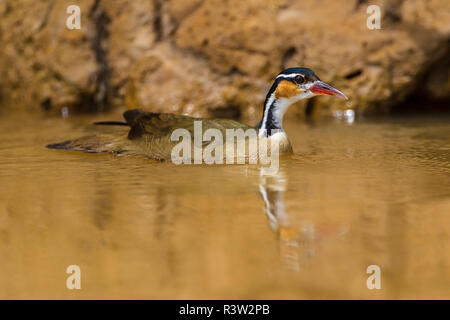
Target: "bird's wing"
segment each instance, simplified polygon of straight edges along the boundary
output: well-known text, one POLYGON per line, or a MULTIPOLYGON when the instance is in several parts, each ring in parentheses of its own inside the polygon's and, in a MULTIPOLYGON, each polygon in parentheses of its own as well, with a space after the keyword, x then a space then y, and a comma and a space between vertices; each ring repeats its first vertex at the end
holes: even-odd
POLYGON ((145 112, 139 109, 135 109, 124 112, 123 116, 131 128, 128 137, 131 140, 141 138, 144 134, 162 138, 166 136, 170 136, 174 129, 179 128, 189 129, 194 123, 195 118, 179 115, 163 113, 145 112))
MULTIPOLYGON (((249 126, 233 120, 223 119, 205 119, 173 114, 146 112, 138 109, 134 109, 125 112, 123 115, 130 127, 128 138, 141 145, 151 157, 159 159, 170 159, 172 148, 180 142, 171 140, 172 132, 177 129, 183 129, 188 131, 192 139, 192 143, 194 143, 194 131, 196 121, 201 121, 202 133, 201 139, 204 132, 208 129, 216 129, 220 131, 223 137, 226 137, 226 129, 240 129, 247 130, 249 126)), ((203 148, 212 141, 203 141, 203 138, 201 142, 203 148)))
POLYGON ((212 128, 220 130, 224 135, 226 129, 247 129, 251 127, 233 120, 225 119, 212 119, 196 118, 188 116, 165 113, 160 113, 146 112, 138 109, 134 109, 124 112, 123 116, 131 128, 128 137, 131 140, 140 138, 144 135, 150 135, 161 138, 166 137, 170 137, 172 133, 175 129, 186 129, 192 136, 194 133, 194 125, 196 121, 201 121, 202 131, 212 128))

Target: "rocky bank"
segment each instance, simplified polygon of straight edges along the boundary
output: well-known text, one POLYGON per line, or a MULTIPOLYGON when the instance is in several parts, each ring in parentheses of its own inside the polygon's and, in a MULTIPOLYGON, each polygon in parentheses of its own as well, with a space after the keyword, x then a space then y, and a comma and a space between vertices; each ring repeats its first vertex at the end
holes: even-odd
POLYGON ((351 103, 326 98, 314 99, 309 102, 309 110, 313 105, 316 110, 333 110, 337 108, 352 108, 365 113, 390 111, 408 98, 417 96, 444 101, 450 100, 449 62, 450 34, 450 0, 369 1, 361 0, 159 0, 2 0, 0 4, 0 95, 3 107, 27 112, 38 110, 54 113, 66 106, 71 111, 105 111, 110 109, 142 107, 148 110, 181 113, 200 116, 221 116, 257 119, 260 115, 262 102, 274 76, 284 67, 305 66, 311 68, 324 80, 331 83, 351 97, 351 103), (81 30, 70 30, 66 27, 67 5, 76 4, 81 8, 81 30), (366 8, 371 4, 380 5, 381 13, 381 30, 368 30, 366 8))

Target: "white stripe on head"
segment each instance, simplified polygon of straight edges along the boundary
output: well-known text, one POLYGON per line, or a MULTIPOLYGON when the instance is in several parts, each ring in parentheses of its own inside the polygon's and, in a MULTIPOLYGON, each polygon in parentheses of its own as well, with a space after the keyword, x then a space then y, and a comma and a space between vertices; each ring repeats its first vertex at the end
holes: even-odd
POLYGON ((293 73, 291 74, 279 74, 276 78, 276 79, 281 78, 289 78, 287 79, 293 78, 299 75, 304 75, 300 73, 293 73))
MULTIPOLYGON (((314 81, 309 81, 305 83, 298 85, 304 90, 310 90, 308 89, 319 81, 320 80, 316 80, 314 81)), ((299 73, 295 73, 291 74, 286 74, 288 75, 282 74, 278 75, 276 79, 282 78, 289 79, 295 78, 296 76, 301 75, 303 76, 303 74, 299 73)))

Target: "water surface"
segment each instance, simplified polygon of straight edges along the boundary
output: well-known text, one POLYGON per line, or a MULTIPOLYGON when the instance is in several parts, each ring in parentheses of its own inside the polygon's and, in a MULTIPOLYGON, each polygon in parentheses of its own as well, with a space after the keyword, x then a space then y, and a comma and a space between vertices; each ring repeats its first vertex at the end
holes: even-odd
POLYGON ((100 129, 87 125, 95 119, 86 117, 67 119, 2 117, 0 122, 0 298, 135 298, 139 299, 226 298, 248 299, 361 298, 450 298, 450 118, 405 118, 358 121, 351 125, 343 121, 325 121, 312 124, 288 122, 286 127, 296 155, 282 160, 278 175, 263 176, 255 166, 179 166, 138 158, 86 154, 44 149, 46 144, 80 136, 100 129), (81 266, 82 290, 66 290, 66 267, 73 264, 81 266), (366 268, 373 264, 380 266, 382 274, 381 290, 368 290, 366 268))

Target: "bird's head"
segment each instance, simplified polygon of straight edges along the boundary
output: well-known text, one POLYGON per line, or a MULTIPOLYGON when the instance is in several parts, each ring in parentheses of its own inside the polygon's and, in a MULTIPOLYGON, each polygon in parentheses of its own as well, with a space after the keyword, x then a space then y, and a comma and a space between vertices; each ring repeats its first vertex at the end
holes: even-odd
POLYGON ((342 92, 320 80, 318 76, 311 70, 307 68, 290 68, 281 72, 277 77, 274 84, 273 88, 274 99, 284 99, 297 101, 303 99, 312 97, 318 95, 328 95, 348 99, 342 92))
POLYGON ((282 124, 283 116, 288 107, 297 101, 319 95, 325 95, 334 96, 346 99, 348 98, 342 92, 320 80, 316 74, 311 70, 307 68, 290 68, 281 72, 276 78, 265 99, 263 117, 258 126, 260 129, 260 135, 266 134, 267 130, 274 129, 278 129, 282 130, 282 124))

